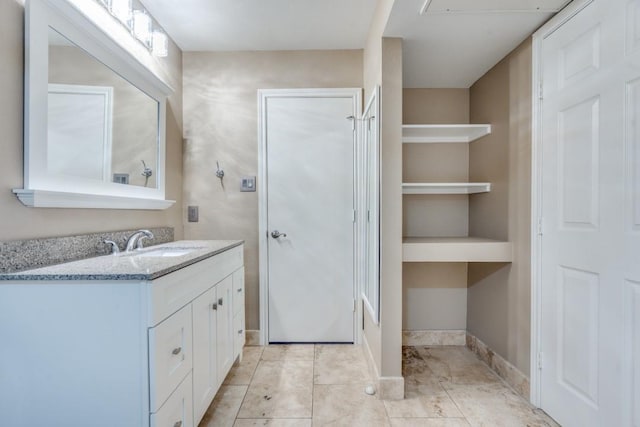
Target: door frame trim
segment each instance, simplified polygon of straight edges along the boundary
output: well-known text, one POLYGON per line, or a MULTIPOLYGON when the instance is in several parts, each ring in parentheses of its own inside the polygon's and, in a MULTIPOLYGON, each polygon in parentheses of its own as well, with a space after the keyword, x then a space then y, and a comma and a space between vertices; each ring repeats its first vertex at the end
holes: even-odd
MULTIPOLYGON (((268 214, 267 205, 268 195, 266 143, 266 103, 269 98, 288 97, 352 97, 355 114, 354 160, 354 209, 356 208, 357 168, 356 148, 360 138, 357 121, 362 116, 362 88, 304 88, 302 89, 258 89, 257 93, 258 109, 258 180, 257 184, 259 219, 258 235, 259 251, 259 298, 260 328, 259 333, 260 345, 268 345, 268 313, 269 302, 268 293, 268 214)), ((355 278, 359 262, 356 251, 356 234, 358 228, 354 225, 354 264, 353 268, 354 280, 353 298, 356 302, 353 325, 354 329, 354 344, 361 344, 362 322, 362 306, 359 302, 362 290, 360 284, 355 278)))
POLYGON ((532 132, 531 219, 531 322, 530 349, 530 402, 537 407, 541 407, 542 400, 541 371, 540 367, 542 362, 540 357, 541 345, 541 315, 542 311, 541 296, 542 286, 541 279, 542 257, 541 253, 542 247, 541 238, 544 224, 542 217, 542 180, 543 172, 542 151, 543 147, 542 132, 542 92, 543 88, 542 71, 543 56, 542 52, 544 40, 595 0, 574 0, 532 35, 532 67, 532 132))

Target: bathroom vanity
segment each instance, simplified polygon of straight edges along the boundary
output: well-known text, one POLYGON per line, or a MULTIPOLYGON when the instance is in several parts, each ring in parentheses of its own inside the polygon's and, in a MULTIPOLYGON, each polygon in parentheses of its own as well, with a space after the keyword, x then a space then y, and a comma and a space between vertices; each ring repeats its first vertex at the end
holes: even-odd
POLYGON ((0 424, 10 426, 62 425, 71 426, 191 427, 198 424, 234 362, 241 357, 245 338, 244 325, 244 277, 242 241, 180 241, 113 256, 105 256, 0 276, 0 424))

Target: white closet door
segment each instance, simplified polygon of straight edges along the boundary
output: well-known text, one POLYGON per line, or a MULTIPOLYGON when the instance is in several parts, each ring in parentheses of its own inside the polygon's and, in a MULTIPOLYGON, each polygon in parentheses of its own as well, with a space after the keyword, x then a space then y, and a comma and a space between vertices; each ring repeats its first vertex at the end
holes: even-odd
POLYGON ((640 93, 640 30, 639 1, 595 0, 543 41, 542 62, 543 95, 542 108, 542 210, 543 232, 541 247, 541 407, 564 426, 638 426, 640 355, 638 351, 640 294, 639 253, 640 209, 638 161, 639 157, 640 93))
POLYGON ((354 122, 346 117, 357 115, 353 93, 340 96, 321 93, 319 89, 317 94, 294 94, 268 98, 266 105, 266 148, 268 243, 268 338, 270 342, 354 342, 354 156, 355 141, 354 122))

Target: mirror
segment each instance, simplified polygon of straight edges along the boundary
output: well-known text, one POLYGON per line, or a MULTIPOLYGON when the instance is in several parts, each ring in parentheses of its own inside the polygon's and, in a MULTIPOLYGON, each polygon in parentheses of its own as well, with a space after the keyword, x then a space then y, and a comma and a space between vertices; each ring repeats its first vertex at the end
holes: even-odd
POLYGON ((380 277, 379 215, 380 207, 379 203, 380 175, 380 119, 379 114, 380 87, 376 86, 363 114, 362 123, 362 132, 365 163, 363 170, 365 175, 365 206, 368 213, 368 220, 365 225, 366 229, 364 233, 364 249, 365 269, 363 281, 363 296, 364 304, 376 325, 379 321, 380 277))
POLYGON ((95 180, 153 188, 157 188, 156 177, 158 149, 158 102, 153 99, 90 55, 52 28, 49 28, 47 169, 50 173, 95 180))
POLYGON ((131 35, 121 26, 112 27, 113 19, 98 3, 51 0, 28 0, 25 6, 25 141, 24 188, 13 191, 26 206, 127 209, 166 209, 175 202, 165 199, 165 139, 166 99, 172 89, 143 64, 140 52, 130 49, 131 35), (86 6, 87 10, 80 11, 78 4, 86 6))

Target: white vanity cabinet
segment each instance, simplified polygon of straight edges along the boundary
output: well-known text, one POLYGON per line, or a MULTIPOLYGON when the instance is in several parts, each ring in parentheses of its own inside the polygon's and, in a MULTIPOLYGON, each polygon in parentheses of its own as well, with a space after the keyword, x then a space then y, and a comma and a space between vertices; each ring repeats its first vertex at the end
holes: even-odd
MULTIPOLYGON (((241 358, 244 335, 244 287, 243 244, 235 241, 216 249, 214 256, 199 256, 193 263, 151 280, 133 280, 125 274, 114 274, 114 279, 55 280, 27 279, 0 281, 0 402, 1 425, 16 427, 39 425, 145 427, 188 427, 197 426, 236 359, 241 358)), ((142 271, 149 272, 142 260, 137 260, 142 271)))

